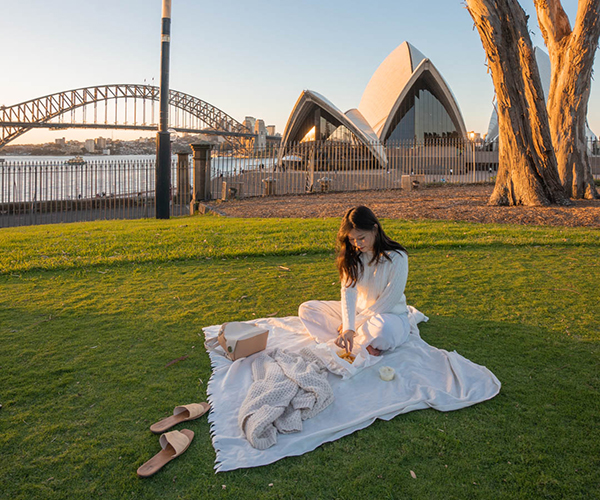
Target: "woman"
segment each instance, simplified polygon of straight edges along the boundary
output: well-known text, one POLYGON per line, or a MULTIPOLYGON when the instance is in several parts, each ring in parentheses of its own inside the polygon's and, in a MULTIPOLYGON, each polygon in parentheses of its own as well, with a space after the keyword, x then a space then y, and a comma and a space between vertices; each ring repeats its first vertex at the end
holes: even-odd
POLYGON ((302 304, 299 309, 299 316, 311 335, 323 343, 335 338, 335 344, 350 353, 356 343, 365 347, 371 355, 378 356, 384 351, 393 349, 405 342, 410 331, 406 301, 404 293, 408 272, 407 250, 386 235, 374 213, 364 205, 349 209, 342 220, 337 239, 337 265, 341 281, 341 301, 310 301, 302 304))

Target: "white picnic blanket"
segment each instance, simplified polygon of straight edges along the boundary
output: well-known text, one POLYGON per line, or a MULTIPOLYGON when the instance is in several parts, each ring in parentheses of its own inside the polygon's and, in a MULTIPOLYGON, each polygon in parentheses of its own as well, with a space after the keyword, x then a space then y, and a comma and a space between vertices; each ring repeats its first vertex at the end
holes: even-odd
MULTIPOLYGON (((285 457, 301 455, 316 448, 323 443, 330 442, 368 426, 377 419, 389 420, 400 414, 420 409, 433 408, 442 411, 452 411, 490 399, 499 393, 501 384, 491 371, 466 359, 456 352, 450 352, 431 346, 420 338, 415 319, 426 319, 420 312, 412 310, 411 333, 407 342, 393 352, 385 353, 375 365, 366 364, 347 379, 329 372, 328 378, 334 393, 334 402, 317 415, 305 421, 301 432, 279 435, 277 444, 265 450, 254 449, 245 438, 238 424, 238 412, 253 381, 251 365, 258 354, 232 362, 214 350, 209 353, 214 371, 207 387, 208 398, 212 408, 209 415, 213 445, 216 451, 216 472, 260 466, 272 463, 285 457), (379 366, 391 366, 397 374, 391 382, 384 382, 379 376, 379 366)), ((298 317, 255 319, 252 322, 269 329, 268 349, 279 348, 297 352, 306 347, 317 348, 315 341, 311 338, 298 317)), ((207 339, 217 336, 220 325, 203 328, 207 339)))

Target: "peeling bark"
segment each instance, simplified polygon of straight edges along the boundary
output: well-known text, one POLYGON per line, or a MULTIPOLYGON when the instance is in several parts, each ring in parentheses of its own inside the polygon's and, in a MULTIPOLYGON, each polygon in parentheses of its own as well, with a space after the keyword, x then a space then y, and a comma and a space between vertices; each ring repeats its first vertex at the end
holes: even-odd
POLYGON ((570 203, 560 182, 548 122, 547 112, 540 78, 527 26, 527 17, 517 0, 466 0, 467 8, 474 21, 486 53, 497 97, 499 133, 499 167, 495 188, 488 202, 493 205, 542 205, 570 203))
POLYGON ((586 134, 586 121, 593 63, 600 35, 600 0, 580 0, 574 30, 559 0, 534 0, 539 23, 550 57, 552 74, 547 106, 551 134, 556 156, 559 175, 563 186, 568 196, 575 198, 595 199, 600 197, 594 184, 588 153, 586 134))

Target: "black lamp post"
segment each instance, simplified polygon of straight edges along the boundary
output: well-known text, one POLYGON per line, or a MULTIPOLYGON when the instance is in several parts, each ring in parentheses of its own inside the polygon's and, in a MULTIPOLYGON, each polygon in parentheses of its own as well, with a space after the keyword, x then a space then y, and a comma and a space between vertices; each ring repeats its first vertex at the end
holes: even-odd
POLYGON ((163 0, 162 7, 161 53, 160 98, 160 117, 156 143, 157 151, 155 192, 156 206, 156 219, 168 219, 170 215, 171 156, 170 134, 168 130, 169 95, 169 74, 171 15, 171 0, 163 0))

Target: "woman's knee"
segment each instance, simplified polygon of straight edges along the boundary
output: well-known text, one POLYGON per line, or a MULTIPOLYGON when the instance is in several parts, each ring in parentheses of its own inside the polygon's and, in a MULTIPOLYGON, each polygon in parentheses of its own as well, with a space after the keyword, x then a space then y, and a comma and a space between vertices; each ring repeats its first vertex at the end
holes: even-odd
POLYGON ((303 319, 310 317, 312 313, 318 310, 318 301, 313 300, 302 303, 299 307, 298 316, 303 319))
POLYGON ((377 314, 368 321, 368 331, 369 335, 373 340, 370 345, 381 350, 391 350, 403 344, 408 338, 410 326, 408 321, 403 321, 403 318, 396 315, 388 314, 377 314))

